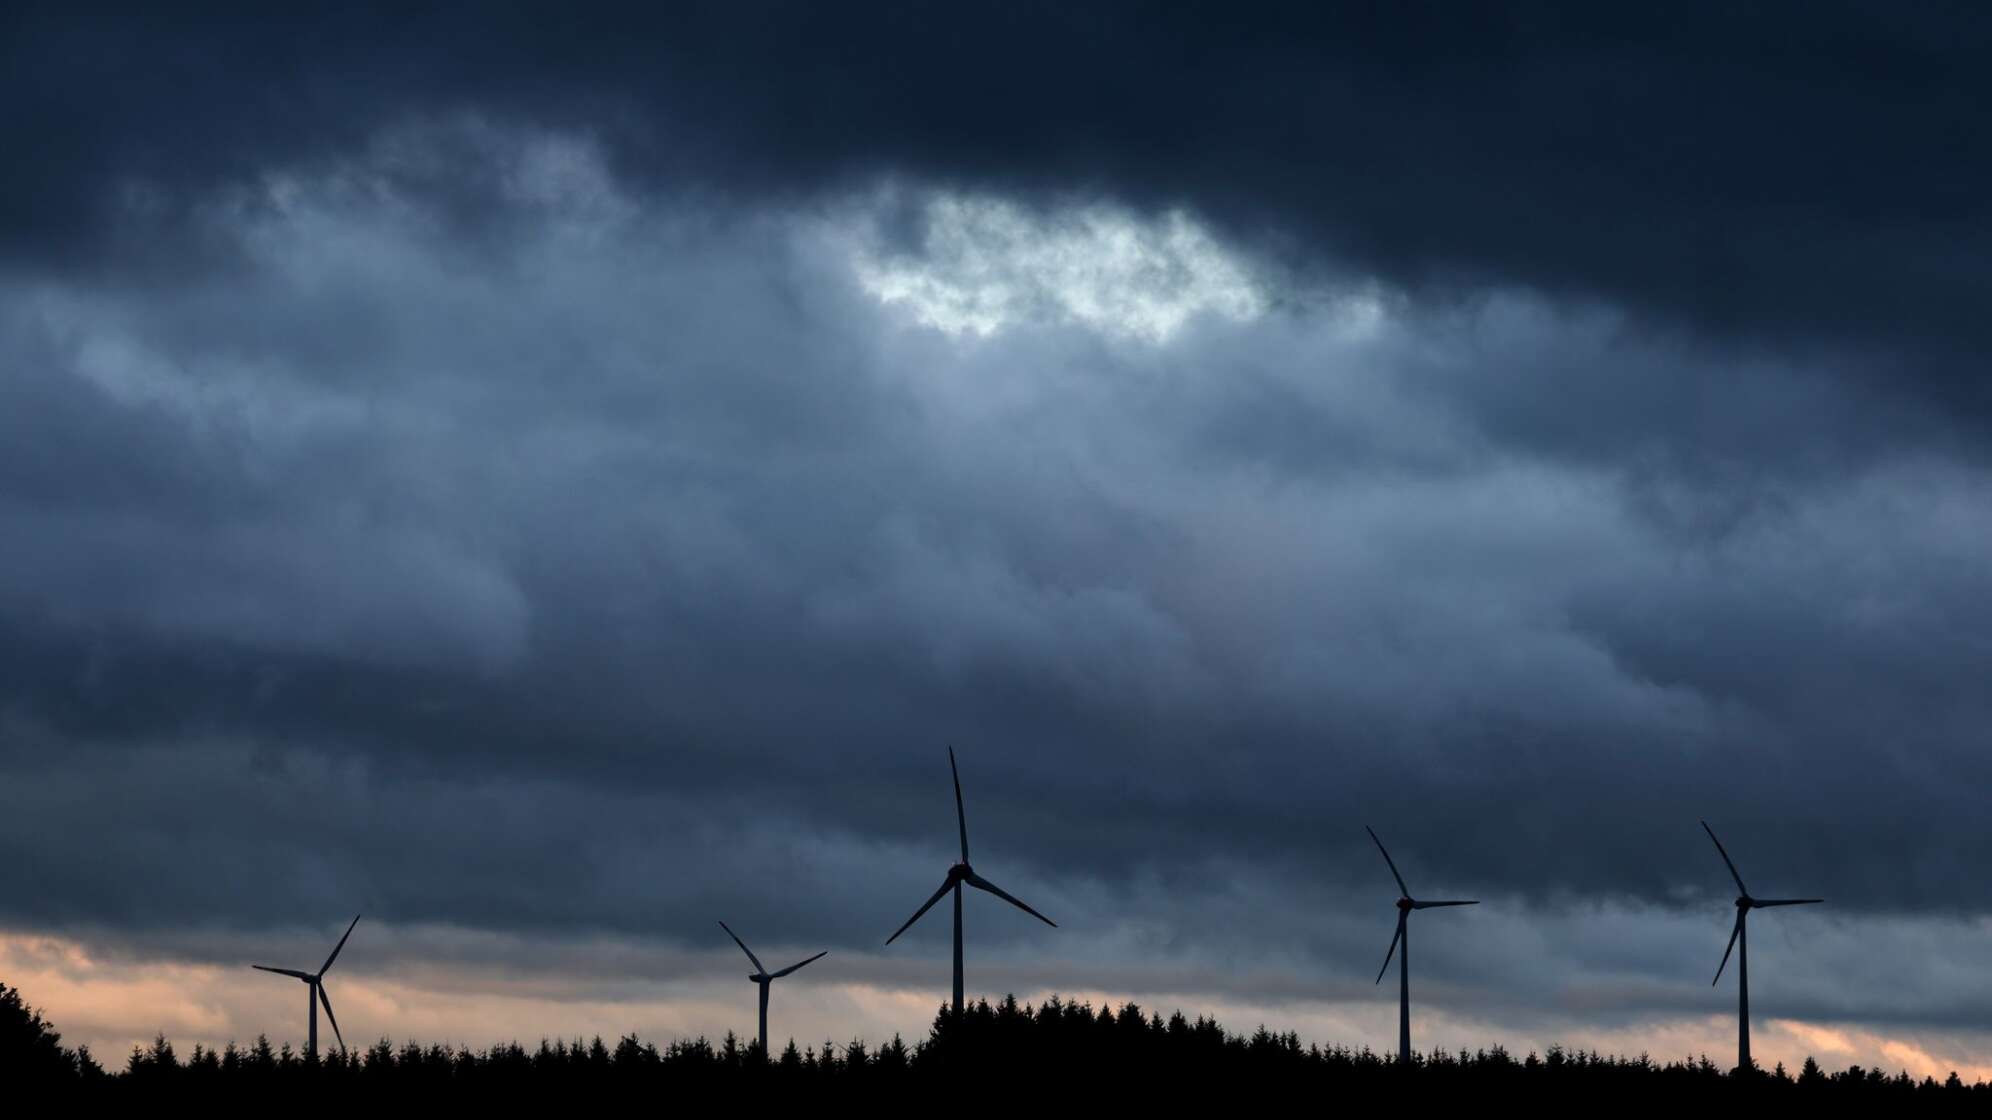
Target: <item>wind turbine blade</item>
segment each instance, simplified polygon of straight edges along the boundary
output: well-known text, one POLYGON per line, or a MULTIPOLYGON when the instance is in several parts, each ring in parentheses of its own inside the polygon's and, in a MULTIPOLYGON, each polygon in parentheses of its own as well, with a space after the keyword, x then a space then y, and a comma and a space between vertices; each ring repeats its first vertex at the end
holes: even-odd
POLYGON ((1410 893, 1393 861, 1372 828, 1366 825, 1365 827, 1382 854, 1400 888, 1401 895, 1408 898, 1410 893))
POLYGON ((889 945, 947 894, 954 885, 953 879, 944 882, 929 900, 925 903, 889 938, 885 944, 889 945))
POLYGON ((275 973, 307 981, 311 979, 310 974, 301 971, 260 965, 251 965, 256 969, 275 973))
POLYGON ((1717 848, 1737 885, 1740 894, 1748 897, 1749 893, 1743 882, 1738 871, 1723 847, 1705 820, 1701 822, 1702 826, 1709 835, 1717 848))
POLYGON ((723 921, 718 922, 722 927, 750 959, 758 972, 765 973, 766 969, 754 954, 723 921))
POLYGON ((1732 935, 1716 974, 1712 982, 1712 987, 1718 982, 1743 927, 1744 917, 1744 912, 1739 909, 1736 923, 1732 930, 1732 935))
POLYGON ((771 974, 771 979, 784 977, 800 969, 827 954, 826 950, 791 966, 771 974))
POLYGON ((1387 970, 1399 941, 1403 936, 1406 928, 1407 912, 1400 911, 1396 930, 1377 978, 1376 983, 1380 983, 1387 970))
POLYGON ((1412 909, 1423 909, 1428 908, 1473 905, 1479 904, 1479 900, 1450 900, 1448 901, 1421 901, 1412 903, 1412 909))
POLYGON ((333 964, 360 918, 357 913, 347 930, 319 970, 319 974, 323 975, 333 964))
POLYGON ((335 1037, 338 1041, 342 1052, 345 1048, 342 1037, 330 1001, 321 982, 314 986, 320 1001, 335 1032, 335 1037))
POLYGON ((948 749, 957 805, 958 823, 960 838, 960 861, 965 864, 969 861, 965 822, 965 815, 957 765, 951 745, 948 749))
POLYGON ((965 877, 969 884, 999 897, 1055 928, 1057 924, 1026 904, 977 874, 972 873, 965 877))
POLYGON ((1754 900, 1753 905, 1758 908, 1767 907, 1824 903, 1824 899, 1781 899, 1779 900, 1754 900))

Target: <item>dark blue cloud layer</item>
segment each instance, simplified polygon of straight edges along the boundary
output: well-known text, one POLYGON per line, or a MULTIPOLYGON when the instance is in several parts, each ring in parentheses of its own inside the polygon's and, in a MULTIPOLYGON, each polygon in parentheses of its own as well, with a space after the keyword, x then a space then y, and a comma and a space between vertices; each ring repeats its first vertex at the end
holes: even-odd
MULTIPOLYGON (((834 946, 867 946, 911 910, 945 865, 945 743, 963 752, 980 868, 1064 902, 1067 926, 1107 929, 1136 901, 1179 935, 1156 958, 1221 960, 1232 944, 1207 907, 1245 883, 1256 930, 1339 962, 1344 941, 1309 932, 1320 912, 1379 887, 1362 823, 1376 823, 1423 879, 1564 914, 1592 899, 1719 909, 1727 888, 1695 818, 1721 826, 1753 882, 1831 897, 1838 911, 1943 922, 1983 914, 1987 591, 1976 282, 1984 235, 1972 16, 1942 33, 1851 7, 1630 27, 1543 9, 1486 20, 1405 12, 1190 28, 1185 12, 952 15, 728 7, 641 27, 520 8, 213 22, 20 10, 8 40, 14 164, 0 179, 0 809, 0 918, 31 926, 260 929, 354 902, 403 922, 698 938, 716 909, 774 923, 803 910, 834 946), (919 264, 940 188, 1057 214, 1103 200, 1129 220, 1181 203, 1220 232, 1272 295, 1260 319, 1197 318, 1163 346, 1105 337, 1050 316, 975 340, 917 327, 854 280, 850 246, 919 264)), ((1659 948, 1639 983, 1685 966, 1659 948)))

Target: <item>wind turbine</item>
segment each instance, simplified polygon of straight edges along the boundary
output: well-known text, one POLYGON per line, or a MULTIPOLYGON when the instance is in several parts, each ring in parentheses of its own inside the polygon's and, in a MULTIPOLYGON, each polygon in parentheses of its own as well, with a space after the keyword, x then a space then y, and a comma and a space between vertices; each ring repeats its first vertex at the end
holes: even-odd
POLYGON ((952 891, 954 910, 953 945, 953 1011, 958 1017, 962 1011, 964 990, 962 938, 962 888, 965 884, 995 895, 1055 928, 1056 924, 1034 909, 977 874, 969 864, 965 819, 958 770, 951 746, 949 755, 957 809, 961 860, 949 868, 944 884, 886 941, 888 946, 909 928, 945 895, 952 891))
POLYGON ((770 985, 772 981, 788 975, 827 954, 823 951, 798 963, 773 973, 768 973, 760 961, 736 934, 721 920, 722 927, 749 958, 757 970, 747 978, 757 983, 759 990, 759 1035, 761 1050, 764 1059, 768 1057, 767 1015, 770 985))
POLYGON ((314 1059, 317 1053, 317 1010, 321 1002, 339 1041, 341 1050, 345 1049, 332 1007, 322 985, 322 978, 335 961, 361 916, 356 914, 355 918, 321 967, 316 973, 259 965, 251 966, 257 969, 288 976, 301 980, 307 985, 308 993, 309 1034, 307 1054, 314 1059))
POLYGON ((1751 909, 1821 903, 1823 899, 1784 899, 1764 900, 1752 898, 1734 864, 1705 820, 1700 823, 1714 843, 1738 888, 1739 894, 1735 901, 1736 917, 1729 943, 1711 985, 1717 984, 1732 950, 1736 951, 1739 964, 1739 1019, 1738 1070, 1746 1073, 1753 1070, 1750 1049, 1748 976, 1747 971, 1747 915, 1751 909))
POLYGON ((1400 967, 1400 1035, 1399 1064, 1408 1070, 1411 1059, 1408 971, 1408 917, 1410 912, 1427 908, 1461 906, 1478 904, 1478 900, 1421 901, 1413 899, 1401 875, 1373 829, 1365 826, 1389 867, 1402 893, 1395 905, 1398 911, 1396 931, 1376 981, 1378 985, 1387 971, 1392 955, 1396 954, 1400 967))

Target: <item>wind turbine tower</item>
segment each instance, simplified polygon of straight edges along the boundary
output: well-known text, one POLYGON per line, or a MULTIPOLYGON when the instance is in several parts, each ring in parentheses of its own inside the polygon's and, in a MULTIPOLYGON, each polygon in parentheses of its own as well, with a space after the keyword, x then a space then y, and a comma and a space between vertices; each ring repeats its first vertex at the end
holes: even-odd
POLYGON ((1376 981, 1378 985, 1387 971, 1392 955, 1396 954, 1400 968, 1399 1062, 1402 1068, 1409 1069, 1411 1061, 1409 985, 1408 980, 1408 917, 1412 911, 1430 908, 1460 906, 1478 904, 1478 900, 1419 901, 1411 897, 1408 888, 1390 856, 1373 830, 1365 826, 1389 867, 1400 889, 1401 895, 1395 904, 1398 912, 1396 931, 1376 981))
POLYGON ((827 954, 825 950, 798 963, 770 974, 748 947, 724 922, 720 921, 722 927, 749 958, 757 971, 747 978, 757 983, 759 991, 759 1041, 764 1060, 769 1058, 767 1019, 770 986, 773 980, 787 976, 827 954))
POLYGON ((976 873, 970 865, 960 782, 954 754, 950 746, 949 753, 956 802, 960 843, 960 861, 950 867, 942 886, 886 941, 888 946, 909 928, 944 896, 952 891, 954 914, 953 939, 953 1011, 958 1017, 962 1011, 964 999, 962 903, 962 889, 964 884, 995 895, 1055 928, 1056 923, 976 873))
POLYGON ((1747 917, 1751 909, 1822 903, 1824 899, 1756 899, 1750 895, 1734 864, 1705 820, 1700 823, 1716 846, 1740 893, 1735 901, 1736 916, 1730 940, 1712 983, 1718 983, 1732 950, 1736 952, 1739 963, 1739 1003, 1738 1070, 1743 1074, 1754 1070, 1750 1050, 1750 1020, 1747 963, 1747 917))
POLYGON ((307 984, 308 1024, 308 1056, 315 1059, 317 1052, 317 1011, 321 1002, 343 1052, 344 1045, 331 1004, 323 986, 323 977, 333 964, 360 918, 357 914, 317 973, 254 964, 253 968, 295 978, 307 984))

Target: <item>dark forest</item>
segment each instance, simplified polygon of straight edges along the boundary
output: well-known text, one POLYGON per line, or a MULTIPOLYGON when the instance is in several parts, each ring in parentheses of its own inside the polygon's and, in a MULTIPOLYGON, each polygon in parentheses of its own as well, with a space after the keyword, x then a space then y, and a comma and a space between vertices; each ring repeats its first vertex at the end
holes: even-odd
POLYGON ((1409 1070, 1367 1046, 1304 1044, 1294 1032, 1233 1033, 1208 1016, 1154 1014, 1132 1003, 1115 1008, 1050 997, 1037 1007, 1009 998, 971 1003, 958 1020, 943 1006, 925 1040, 787 1045, 771 1059, 733 1035, 655 1043, 634 1037, 508 1042, 483 1049, 387 1041, 314 1059, 260 1037, 251 1045, 181 1052, 165 1037, 132 1051, 115 1070, 84 1049, 65 1049, 58 1032, 13 989, 0 985, 0 1066, 14 1086, 62 1087, 102 1099, 188 1094, 247 1099, 302 1090, 360 1100, 443 1094, 670 1094, 699 1097, 741 1088, 803 1094, 881 1093, 959 1082, 1027 1096, 1043 1085, 1098 1085, 1134 1095, 1227 1092, 1241 1086, 1312 1091, 1361 1100, 1415 1088, 1422 1094, 1581 1101, 1821 1103, 1859 1107, 1947 1103, 1982 1109, 1992 1101, 1992 1085, 1855 1067, 1828 1073, 1810 1059, 1796 1072, 1780 1066, 1742 1076, 1703 1055, 1677 1058, 1627 1057, 1558 1048, 1518 1056, 1502 1048, 1420 1054, 1409 1070))

